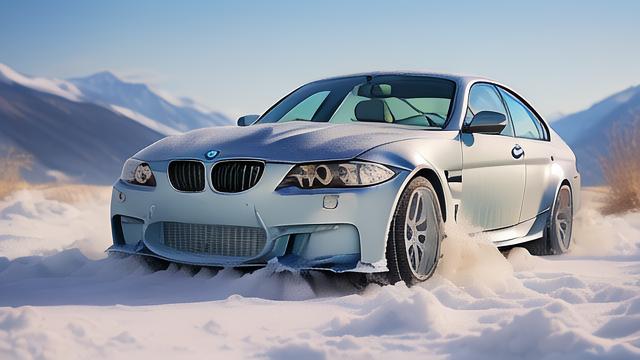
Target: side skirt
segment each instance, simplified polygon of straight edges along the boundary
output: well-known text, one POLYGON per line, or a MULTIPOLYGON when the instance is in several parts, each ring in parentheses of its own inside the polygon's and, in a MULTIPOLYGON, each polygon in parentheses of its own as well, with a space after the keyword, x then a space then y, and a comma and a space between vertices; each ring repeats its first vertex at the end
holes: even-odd
POLYGON ((520 223, 511 227, 500 229, 486 231, 482 233, 484 236, 488 236, 490 241, 491 241, 498 247, 509 246, 535 240, 544 237, 546 228, 548 224, 548 220, 549 208, 532 219, 520 223))

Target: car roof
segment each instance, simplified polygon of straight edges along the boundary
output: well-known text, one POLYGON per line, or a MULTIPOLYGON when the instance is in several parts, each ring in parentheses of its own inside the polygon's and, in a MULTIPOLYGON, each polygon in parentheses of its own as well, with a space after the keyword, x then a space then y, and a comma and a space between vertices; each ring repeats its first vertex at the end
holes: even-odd
POLYGON ((415 76, 434 77, 446 79, 454 81, 459 85, 464 85, 477 82, 482 82, 499 83, 493 80, 484 77, 476 76, 462 75, 442 73, 432 72, 423 72, 401 71, 378 71, 374 72, 366 72, 330 77, 318 80, 316 81, 333 80, 355 77, 368 76, 376 77, 377 76, 387 76, 391 75, 396 76, 415 76))
POLYGON ((352 77, 373 76, 371 77, 388 75, 403 76, 420 76, 447 79, 455 82, 460 89, 464 89, 468 88, 473 84, 479 82, 484 82, 493 84, 505 88, 514 94, 530 108, 534 111, 538 118, 543 119, 539 112, 533 107, 529 101, 513 89, 506 85, 498 81, 489 78, 478 76, 452 74, 433 72, 396 71, 395 71, 376 71, 372 72, 365 72, 339 76, 330 77, 316 81, 343 79, 352 77))

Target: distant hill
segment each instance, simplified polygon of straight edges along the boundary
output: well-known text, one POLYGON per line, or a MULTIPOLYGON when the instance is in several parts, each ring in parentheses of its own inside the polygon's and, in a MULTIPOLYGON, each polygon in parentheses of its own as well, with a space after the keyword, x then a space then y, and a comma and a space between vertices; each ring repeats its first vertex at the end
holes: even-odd
POLYGON ((108 106, 113 105, 131 110, 146 117, 154 120, 166 126, 181 132, 199 128, 220 125, 229 125, 233 122, 223 114, 206 110, 189 100, 175 100, 160 95, 151 89, 146 84, 138 83, 131 83, 123 81, 110 72, 102 72, 82 78, 75 78, 69 80, 83 95, 88 101, 108 106))
POLYGON ((599 163, 600 159, 608 155, 610 138, 612 130, 617 131, 622 131, 631 124, 640 122, 640 86, 634 86, 608 97, 585 110, 566 116, 551 123, 551 125, 573 149, 576 154, 579 170, 582 176, 583 185, 599 185, 603 183, 603 178, 599 163))
POLYGON ((33 156, 35 163, 33 169, 24 174, 28 180, 38 182, 49 181, 55 178, 70 177, 76 181, 95 184, 108 184, 113 182, 120 173, 123 162, 140 149, 165 136, 203 127, 231 124, 230 120, 220 113, 207 111, 187 100, 177 104, 158 94, 145 85, 128 83, 107 72, 71 80, 54 79, 24 75, 0 63, 0 156, 11 148, 33 156))
POLYGON ((76 102, 63 97, 39 91, 19 85, 0 82, 0 142, 5 148, 11 147, 32 155, 36 165, 33 171, 27 174, 27 179, 41 181, 47 178, 47 172, 54 170, 83 183, 108 184, 116 180, 120 173, 123 161, 145 146, 165 136, 164 135, 124 116, 92 103, 76 102))

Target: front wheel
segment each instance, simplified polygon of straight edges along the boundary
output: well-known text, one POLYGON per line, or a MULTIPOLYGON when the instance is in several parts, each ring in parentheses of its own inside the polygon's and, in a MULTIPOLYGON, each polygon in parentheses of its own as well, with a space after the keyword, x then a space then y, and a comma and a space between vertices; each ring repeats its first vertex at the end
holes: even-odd
POLYGON ((402 192, 395 211, 388 236, 386 256, 389 270, 387 274, 389 283, 394 283, 401 280, 410 285, 424 281, 431 277, 435 270, 440 256, 440 246, 443 235, 442 216, 437 194, 431 183, 425 177, 415 177, 402 192))

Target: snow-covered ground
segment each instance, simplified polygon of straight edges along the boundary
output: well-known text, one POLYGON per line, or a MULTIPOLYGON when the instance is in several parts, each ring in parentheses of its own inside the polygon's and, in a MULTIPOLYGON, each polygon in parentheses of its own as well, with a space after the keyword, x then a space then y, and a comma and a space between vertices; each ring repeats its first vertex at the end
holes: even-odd
POLYGON ((481 239, 468 237, 458 229, 450 229, 444 244, 444 256, 437 274, 426 283, 409 289, 402 284, 358 290, 344 277, 315 273, 305 276, 266 268, 247 275, 230 269, 215 273, 210 270, 173 266, 155 273, 135 259, 107 259, 101 252, 110 242, 108 218, 109 189, 100 188, 25 190, 0 203, 0 264, 0 358, 234 358, 309 359, 338 358, 466 358, 479 359, 528 358, 533 359, 640 358, 640 213, 606 217, 597 214, 600 192, 588 192, 575 226, 575 245, 568 255, 540 258, 531 256, 522 248, 514 248, 506 257, 481 239))

